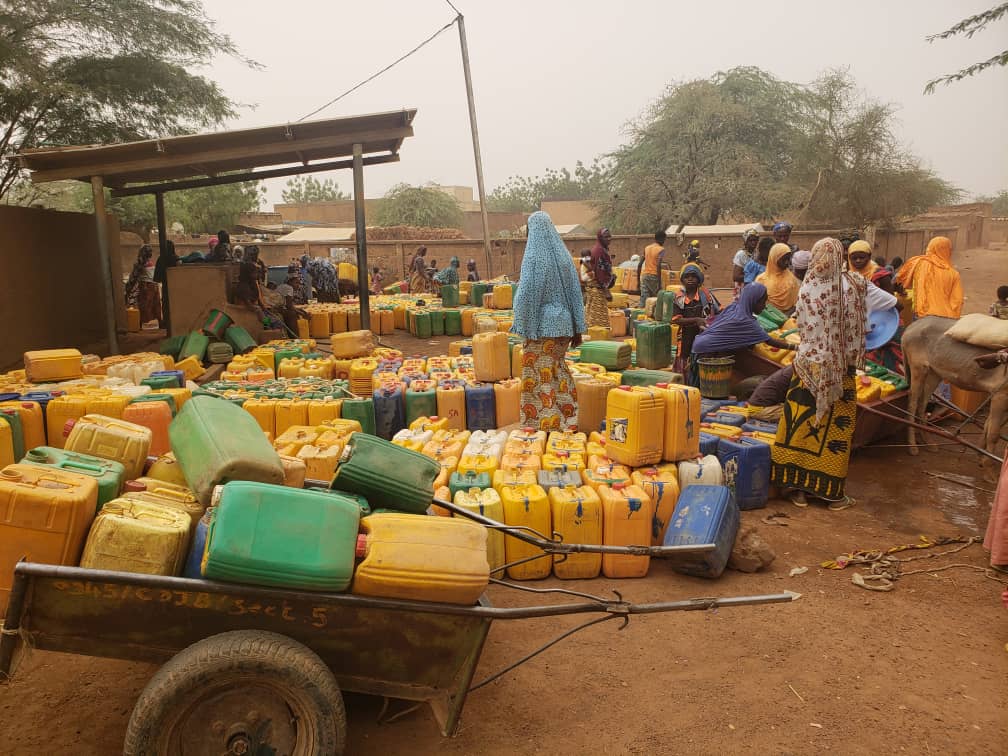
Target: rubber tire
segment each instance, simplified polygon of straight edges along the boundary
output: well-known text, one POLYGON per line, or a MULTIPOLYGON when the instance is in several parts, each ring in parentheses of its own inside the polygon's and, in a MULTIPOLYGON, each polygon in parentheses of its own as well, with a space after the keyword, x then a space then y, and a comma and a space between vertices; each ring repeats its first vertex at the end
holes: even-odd
POLYGON ((178 707, 188 707, 204 683, 233 673, 269 676, 274 684, 279 683, 309 694, 311 710, 307 713, 314 721, 315 741, 310 752, 319 756, 337 756, 344 752, 346 737, 346 715, 341 691, 331 671, 315 652, 286 636, 266 631, 244 630, 224 633, 203 639, 180 652, 160 668, 141 693, 132 712, 125 738, 123 751, 125 756, 168 756, 156 752, 158 737, 178 707))

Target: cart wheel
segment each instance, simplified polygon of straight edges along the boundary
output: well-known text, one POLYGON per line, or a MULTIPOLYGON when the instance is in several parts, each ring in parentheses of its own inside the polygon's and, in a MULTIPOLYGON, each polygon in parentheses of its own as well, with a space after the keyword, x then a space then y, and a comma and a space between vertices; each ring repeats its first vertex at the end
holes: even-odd
POLYGON ((125 756, 220 756, 224 754, 289 754, 293 756, 329 756, 343 753, 346 733, 346 718, 342 696, 332 672, 312 650, 285 636, 269 632, 248 630, 223 633, 201 640, 178 653, 158 671, 143 690, 133 710, 124 742, 125 756))

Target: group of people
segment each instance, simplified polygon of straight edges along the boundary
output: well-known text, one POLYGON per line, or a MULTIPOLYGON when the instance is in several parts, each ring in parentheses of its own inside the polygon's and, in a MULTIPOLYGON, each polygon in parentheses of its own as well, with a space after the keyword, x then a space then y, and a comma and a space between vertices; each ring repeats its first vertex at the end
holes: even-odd
MULTIPOLYGON (((427 260, 427 247, 422 245, 417 250, 409 265, 409 292, 414 293, 427 293, 438 295, 440 291, 440 287, 446 285, 457 285, 460 280, 459 270, 460 266, 460 260, 456 255, 451 258, 448 266, 439 270, 436 260, 427 260)), ((467 263, 466 280, 472 282, 480 280, 475 260, 470 258, 467 263)))
MULTIPOLYGON (((871 313, 903 308, 913 318, 931 314, 958 317, 963 303, 960 277, 951 263, 952 242, 943 236, 932 239, 924 255, 886 265, 885 260, 872 260, 872 246, 854 232, 817 241, 809 251, 790 243, 792 225, 781 221, 764 240, 754 228, 743 235, 743 246, 733 259, 734 302, 724 307, 704 284, 705 273, 695 254, 678 270, 682 289, 674 295, 671 318, 681 329, 677 366, 695 386, 698 357, 730 355, 762 343, 796 352, 792 365, 761 383, 751 399, 764 419, 781 423, 773 455, 772 479, 799 507, 807 504, 806 494, 824 501, 834 510, 849 506, 845 483, 855 425, 856 403, 855 375, 866 359, 865 335, 871 329, 871 313), (800 340, 797 345, 769 336, 754 318, 769 304, 795 318, 800 340)), ((573 427, 576 410, 576 390, 563 356, 590 326, 608 326, 613 276, 610 230, 599 229, 594 247, 581 254, 579 271, 547 214, 540 212, 529 217, 527 244, 514 304, 514 332, 525 338, 522 390, 523 422, 549 430, 573 427)), ((639 262, 642 303, 660 292, 666 235, 659 231, 639 262)))

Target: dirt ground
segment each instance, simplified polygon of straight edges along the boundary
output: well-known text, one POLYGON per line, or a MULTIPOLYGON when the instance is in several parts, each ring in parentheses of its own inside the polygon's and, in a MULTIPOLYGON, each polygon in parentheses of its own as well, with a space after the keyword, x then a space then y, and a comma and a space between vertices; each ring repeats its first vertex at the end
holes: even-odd
MULTIPOLYGON (((536 587, 560 586, 602 595, 617 588, 627 600, 641 602, 796 591, 803 597, 790 604, 637 617, 621 632, 615 622, 587 629, 469 697, 458 737, 444 740, 425 709, 385 727, 374 724, 381 701, 363 696, 347 696, 351 753, 485 754, 587 753, 790 754, 899 752, 972 754, 1003 753, 1008 737, 1008 613, 1001 603, 1002 582, 985 576, 986 557, 980 546, 907 565, 906 570, 957 564, 970 566, 904 577, 890 593, 870 593, 851 584, 853 570, 823 570, 818 563, 855 549, 878 549, 917 541, 919 536, 982 535, 992 497, 994 466, 980 471, 977 456, 954 445, 910 459, 898 437, 855 454, 849 476, 849 491, 858 505, 841 513, 771 501, 767 510, 743 513, 743 523, 755 523, 778 557, 767 571, 751 575, 729 571, 717 582, 685 577, 654 560, 647 579, 537 583, 536 587), (759 518, 778 510, 787 513, 786 528, 761 524, 759 518), (958 483, 933 477, 930 473, 958 476, 958 483), (808 572, 789 578, 792 567, 809 567, 808 572)), ((155 669, 149 665, 36 652, 27 659, 12 682, 0 688, 0 728, 3 754, 112 754, 119 751, 133 702, 155 669)), ((577 623, 573 618, 497 622, 491 632, 475 679, 480 680, 577 623)), ((968 311, 985 311, 1008 268, 1005 252, 975 250, 956 257, 965 282, 968 311)), ((489 596, 499 606, 568 600, 535 598, 495 586, 489 596)), ((399 337, 389 340, 413 351, 440 349, 399 337)), ((924 556, 930 551, 909 551, 896 556, 924 556)))

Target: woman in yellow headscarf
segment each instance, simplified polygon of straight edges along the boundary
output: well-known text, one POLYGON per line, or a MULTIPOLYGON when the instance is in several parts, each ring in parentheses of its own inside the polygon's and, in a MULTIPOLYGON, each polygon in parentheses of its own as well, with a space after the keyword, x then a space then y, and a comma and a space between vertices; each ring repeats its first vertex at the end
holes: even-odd
POLYGON ((917 317, 932 315, 959 319, 963 303, 963 292, 959 272, 951 265, 952 241, 946 237, 940 236, 933 238, 928 244, 925 254, 908 259, 899 270, 896 281, 912 294, 914 312, 917 317))
POLYGON ((847 254, 848 269, 854 272, 861 274, 867 281, 871 281, 874 274, 879 268, 878 264, 874 262, 871 258, 872 249, 870 243, 864 240, 856 240, 848 247, 847 254))
POLYGON ((788 244, 778 243, 771 247, 765 272, 756 277, 755 282, 763 284, 767 288, 768 302, 781 311, 790 314, 797 302, 800 286, 800 282, 788 267, 792 253, 788 244))

